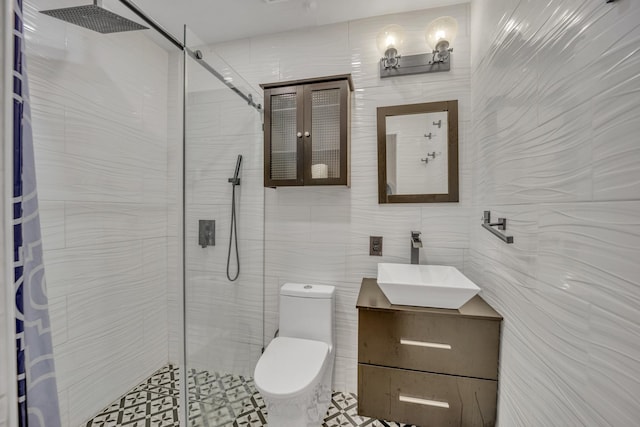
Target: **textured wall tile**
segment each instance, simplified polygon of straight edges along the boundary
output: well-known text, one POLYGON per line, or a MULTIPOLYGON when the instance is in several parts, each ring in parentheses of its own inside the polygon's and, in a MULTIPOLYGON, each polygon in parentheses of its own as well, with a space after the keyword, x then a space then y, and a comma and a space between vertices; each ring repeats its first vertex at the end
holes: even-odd
POLYGON ((48 251, 45 255, 45 265, 47 276, 48 294, 50 298, 65 296, 71 293, 90 288, 97 288, 108 287, 113 284, 124 283, 132 281, 137 281, 141 274, 142 254, 141 242, 121 242, 87 247, 71 248, 48 251), (70 270, 68 266, 69 259, 74 259, 74 268, 70 270))
POLYGON ((59 297, 55 298, 49 298, 49 310, 52 334, 52 339, 55 345, 61 344, 67 341, 68 337, 68 329, 67 320, 68 316, 67 311, 67 297, 59 297))
POLYGON ((222 339, 226 342, 246 343, 261 345, 263 337, 262 321, 263 303, 263 281, 261 275, 250 275, 242 272, 237 282, 229 282, 223 273, 212 274, 207 272, 187 271, 186 281, 187 285, 185 297, 188 309, 186 313, 187 335, 187 356, 191 357, 200 352, 214 353, 220 343, 215 343, 222 339), (194 352, 192 348, 201 350, 194 352))
POLYGON ((65 203, 61 201, 39 201, 39 208, 41 231, 43 242, 43 246, 45 250, 49 250, 65 248, 66 244, 65 239, 65 203))
POLYGON ((348 73, 351 66, 349 58, 349 43, 348 22, 318 27, 312 31, 297 31, 295 37, 291 37, 291 33, 283 33, 278 39, 281 52, 286 51, 287 55, 279 55, 280 80, 291 80, 309 77, 315 77, 348 73))
POLYGON ((289 242, 275 242, 269 244, 266 256, 266 267, 268 274, 277 276, 285 282, 329 284, 335 281, 343 281, 345 276, 346 262, 346 247, 336 247, 336 245, 325 243, 303 242, 294 245, 289 242))
POLYGON ((335 390, 343 390, 354 393, 357 393, 357 359, 353 358, 336 357, 334 371, 333 386, 335 390))
POLYGON ((72 426, 69 419, 70 414, 69 411, 69 401, 68 390, 62 390, 58 386, 58 400, 60 411, 61 422, 61 426, 65 427, 68 426, 72 426))
POLYGON ((144 348, 147 356, 146 359, 148 366, 157 367, 162 366, 169 360, 168 333, 169 335, 168 324, 167 300, 166 295, 160 295, 152 298, 145 304, 143 322, 143 334, 144 348))
MULTIPOLYGON (((90 335, 97 330, 107 331, 112 329, 113 325, 118 319, 127 319, 127 314, 135 311, 147 300, 153 297, 154 291, 154 283, 140 281, 112 287, 78 292, 67 296, 68 335, 70 339, 77 339, 81 337, 90 335)), ((136 321, 132 326, 141 327, 136 321)))
MULTIPOLYGON (((527 203, 541 201, 587 200, 591 198, 591 134, 590 130, 591 110, 589 106, 585 105, 567 112, 529 131, 506 126, 506 130, 498 134, 492 134, 483 130, 476 135, 480 147, 478 153, 478 178, 482 184, 477 189, 485 194, 481 195, 487 202, 501 204, 527 203), (520 136, 515 141, 512 136, 514 132, 520 136), (500 152, 500 156, 495 156, 494 152, 500 152)), ((496 130, 501 127, 500 123, 495 123, 496 130)))
MULTIPOLYGON (((238 152, 223 165, 218 164, 213 168, 187 172, 186 179, 187 195, 187 203, 195 205, 228 205, 230 210, 232 199, 232 186, 227 179, 233 177, 238 152)), ((263 175, 261 170, 253 169, 242 169, 240 175, 241 184, 236 189, 236 199, 238 203, 237 207, 240 211, 248 204, 262 207, 263 190, 263 175)), ((243 154, 243 164, 245 159, 243 154)))
POLYGON ((469 214, 469 209, 456 206, 452 207, 429 206, 421 208, 421 227, 423 246, 427 247, 450 248, 465 248, 469 246, 469 226, 468 222, 469 214))
POLYGON ((32 88, 30 85, 30 90, 35 91, 41 96, 31 96, 32 121, 34 119, 44 124, 32 128, 33 134, 34 146, 36 151, 45 150, 65 152, 65 99, 60 97, 53 93, 48 93, 46 81, 42 83, 42 88, 32 88))
POLYGON ((166 205, 157 205, 98 203, 86 203, 66 202, 66 224, 65 237, 68 246, 91 246, 96 244, 150 238, 166 234, 166 205))
POLYGON ((108 201, 121 202, 125 201, 136 202, 142 194, 142 183, 140 171, 125 164, 112 162, 107 159, 85 158, 75 155, 43 150, 36 153, 36 166, 38 173, 39 194, 42 200, 59 201, 63 200, 86 201, 108 201))
MULTIPOLYGON (((622 200, 637 199, 640 195, 640 175, 637 166, 640 156, 640 149, 637 142, 640 129, 640 106, 637 101, 640 84, 637 71, 640 66, 640 55, 635 48, 637 44, 630 41, 621 48, 616 45, 615 50, 620 49, 619 55, 624 57, 617 62, 618 66, 613 70, 615 80, 621 80, 619 84, 596 96, 594 100, 593 141, 593 184, 594 198, 598 200, 622 200)), ((640 40, 640 28, 636 26, 633 32, 627 36, 636 41, 640 40)), ((640 9, 635 14, 635 23, 640 17, 640 9)))
MULTIPOLYGON (((336 357, 357 359, 357 341, 358 319, 357 315, 356 304, 360 283, 343 283, 335 283, 336 289, 335 325, 336 357)), ((356 390, 347 390, 351 392, 356 390)))
POLYGON ((593 307, 590 313, 590 321, 589 325, 591 332, 589 351, 590 360, 588 365, 589 387, 584 394, 585 399, 591 407, 594 419, 604 420, 612 425, 630 425, 637 422, 639 404, 637 391, 640 386, 638 375, 640 367, 637 356, 640 351, 639 345, 640 327, 637 322, 638 316, 637 311, 633 317, 628 317, 611 311, 607 308, 593 307), (606 389, 606 393, 601 392, 606 389))
MULTIPOLYGON (((82 379, 95 374, 104 373, 119 366, 122 358, 130 357, 132 365, 138 364, 143 357, 144 352, 143 345, 142 314, 137 314, 129 319, 118 319, 110 325, 109 330, 101 334, 101 339, 97 340, 91 335, 82 336, 77 339, 69 340, 55 348, 58 384, 61 390, 75 386, 82 379), (127 328, 133 322, 141 327, 135 328, 127 328)), ((129 387, 135 386, 136 382, 130 379, 124 382, 129 387)), ((102 403, 103 407, 114 399, 105 403, 95 400, 94 404, 102 403)), ((88 412, 85 416, 93 415, 88 412)))
POLYGON ((33 106, 32 114, 47 277, 63 425, 78 426, 167 361, 168 325, 165 316, 167 305, 167 231, 168 130, 169 54, 142 33, 117 34, 108 37, 73 26, 39 13, 43 2, 25 2, 26 30, 30 84, 33 106))
POLYGON ((500 425, 536 425, 555 426, 578 425, 628 425, 638 418, 636 390, 640 389, 640 366, 638 362, 639 304, 637 254, 639 249, 637 172, 630 166, 637 154, 632 142, 638 108, 637 73, 638 5, 632 2, 614 2, 557 1, 544 7, 534 2, 474 2, 472 6, 472 37, 483 42, 472 45, 473 135, 477 142, 473 178, 474 217, 486 208, 508 220, 507 234, 514 235, 514 245, 506 245, 472 223, 471 245, 465 271, 481 286, 483 295, 504 317, 501 352, 499 412, 500 425), (596 200, 624 200, 619 202, 600 202, 596 200))
MULTIPOLYGON (((250 135, 222 135, 220 131, 207 135, 201 135, 188 130, 188 143, 186 148, 187 172, 193 172, 209 173, 214 177, 224 178, 227 184, 226 178, 233 176, 238 153, 242 155, 242 172, 249 170, 262 170, 263 164, 262 158, 263 152, 261 133, 255 132, 250 135)), ((243 111, 252 115, 252 111, 243 111)), ((193 110, 201 110, 201 106, 193 110)), ((207 105, 207 111, 211 109, 207 105)))
POLYGON ((266 192, 265 215, 265 220, 267 228, 267 233, 265 244, 269 246, 275 241, 282 242, 302 242, 311 240, 311 214, 312 208, 309 206, 297 206, 293 205, 289 206, 279 204, 271 197, 275 192, 266 192), (287 232, 285 233, 277 232, 286 227, 287 232))
MULTIPOLYGON (((122 390, 131 388, 152 374, 159 367, 148 365, 143 357, 145 349, 141 337, 134 341, 119 341, 109 338, 116 351, 103 350, 103 354, 110 356, 107 360, 100 358, 94 359, 93 365, 85 367, 89 375, 75 383, 69 390, 69 399, 70 425, 78 425, 92 417, 104 407, 106 402, 112 402, 123 394, 122 390), (101 364, 95 362, 100 360, 101 364), (100 387, 95 386, 100 383, 100 387)), ((76 365, 77 369, 83 365, 76 365)))

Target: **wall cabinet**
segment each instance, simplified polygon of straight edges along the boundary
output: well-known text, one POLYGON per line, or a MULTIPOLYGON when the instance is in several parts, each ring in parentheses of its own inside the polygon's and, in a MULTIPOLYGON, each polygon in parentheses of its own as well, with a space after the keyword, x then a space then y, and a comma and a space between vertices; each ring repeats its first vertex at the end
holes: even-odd
POLYGON ((350 147, 350 101, 353 84, 349 74, 322 78, 263 84, 265 113, 264 122, 264 187, 314 185, 349 185, 350 147))
POLYGON ((358 300, 358 415, 422 426, 449 426, 482 427, 494 426, 496 418, 500 329, 502 317, 477 295, 458 310, 392 305, 379 288, 375 279, 363 279, 358 300))

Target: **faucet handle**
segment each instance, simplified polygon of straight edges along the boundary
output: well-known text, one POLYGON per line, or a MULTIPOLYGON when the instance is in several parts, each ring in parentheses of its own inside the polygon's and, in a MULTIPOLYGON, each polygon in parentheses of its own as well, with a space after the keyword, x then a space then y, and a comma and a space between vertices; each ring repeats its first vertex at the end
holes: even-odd
POLYGON ((417 231, 411 231, 411 237, 412 247, 417 248, 423 247, 422 246, 422 242, 420 236, 421 236, 421 232, 417 231))

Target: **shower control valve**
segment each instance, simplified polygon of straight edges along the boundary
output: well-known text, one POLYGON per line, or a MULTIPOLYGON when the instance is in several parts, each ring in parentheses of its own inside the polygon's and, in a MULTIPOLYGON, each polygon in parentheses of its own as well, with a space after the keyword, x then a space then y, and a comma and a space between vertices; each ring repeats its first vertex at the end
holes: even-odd
POLYGON ((202 248, 206 248, 208 246, 215 246, 215 220, 199 220, 199 224, 198 243, 202 248))

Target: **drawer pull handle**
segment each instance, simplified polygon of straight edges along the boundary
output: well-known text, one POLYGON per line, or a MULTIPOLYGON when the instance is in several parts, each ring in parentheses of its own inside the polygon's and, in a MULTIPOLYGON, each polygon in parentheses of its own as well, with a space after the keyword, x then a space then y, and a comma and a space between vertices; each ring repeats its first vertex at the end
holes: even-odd
POLYGON ((399 401, 401 402, 412 403, 427 406, 431 406, 449 409, 449 403, 445 402, 423 399, 407 396, 399 395, 399 401))
POLYGON ((438 349, 445 349, 450 350, 452 349, 451 345, 447 344, 435 343, 431 342, 417 341, 402 339, 400 339, 400 344, 407 345, 423 347, 435 348, 438 349))

